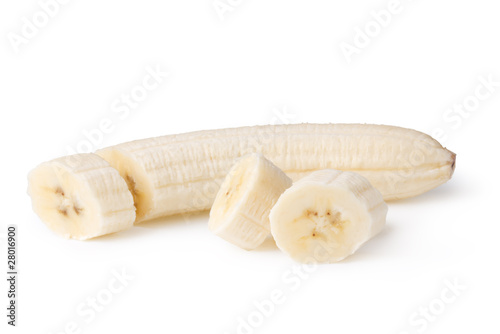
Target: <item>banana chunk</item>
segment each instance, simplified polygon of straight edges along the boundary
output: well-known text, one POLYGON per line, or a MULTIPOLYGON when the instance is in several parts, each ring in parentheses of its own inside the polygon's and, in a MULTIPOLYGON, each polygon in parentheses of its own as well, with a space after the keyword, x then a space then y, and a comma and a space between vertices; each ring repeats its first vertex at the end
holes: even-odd
POLYGON ((50 229, 59 235, 68 238, 83 240, 127 229, 133 226, 135 218, 135 209, 133 199, 125 181, 105 160, 95 154, 77 154, 42 163, 28 174, 28 193, 32 200, 33 210, 50 229))
POLYGON ((386 201, 416 196, 447 182, 452 176, 455 166, 455 155, 429 136, 417 131, 393 126, 364 124, 290 124, 286 125, 270 125, 211 130, 143 139, 105 148, 96 152, 113 166, 127 182, 133 195, 137 209, 137 222, 182 213, 209 210, 225 176, 238 158, 251 153, 261 153, 295 181, 317 170, 334 169, 359 173, 368 179, 382 194, 386 201))
POLYGON ((297 261, 305 263, 337 262, 352 254, 363 244, 382 230, 385 225, 388 208, 380 192, 372 186, 366 178, 354 172, 345 172, 334 170, 321 170, 312 173, 297 182, 283 193, 271 211, 270 216, 271 233, 275 240, 278 247, 297 261))
POLYGON ((259 246, 270 233, 269 214, 271 209, 283 192, 292 185, 292 180, 268 160, 260 154, 250 154, 243 157, 232 167, 221 186, 210 212, 209 229, 215 234, 241 248, 250 250, 259 246))

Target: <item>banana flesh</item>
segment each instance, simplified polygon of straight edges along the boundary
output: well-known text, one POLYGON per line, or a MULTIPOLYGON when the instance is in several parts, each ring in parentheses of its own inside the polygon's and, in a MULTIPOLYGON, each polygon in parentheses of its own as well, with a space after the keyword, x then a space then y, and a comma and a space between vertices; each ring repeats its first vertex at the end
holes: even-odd
POLYGON ((312 173, 297 182, 283 193, 271 211, 270 216, 271 233, 278 247, 297 261, 307 263, 337 262, 352 254, 363 244, 382 230, 386 222, 387 206, 380 192, 373 187, 367 179, 356 173, 333 170, 321 170, 312 173))
POLYGON ((325 169, 334 169, 357 172, 367 178, 382 194, 387 201, 415 196, 441 185, 451 178, 455 165, 455 154, 442 147, 436 140, 418 131, 393 126, 362 124, 295 124, 291 125, 271 125, 204 131, 139 140, 110 147, 96 152, 115 167, 127 182, 134 198, 137 209, 137 222, 160 217, 187 212, 209 210, 225 176, 238 157, 251 153, 261 153, 295 181, 316 170, 325 169))
POLYGON ((94 154, 79 154, 56 159, 43 163, 30 172, 28 176, 28 193, 31 197, 33 209, 47 226, 58 235, 68 238, 83 240, 127 229, 132 227, 135 219, 135 209, 132 196, 129 191, 126 183, 116 170, 109 165, 105 160, 94 154))
POLYGON ((49 227, 61 235, 77 239, 85 239, 129 228, 132 224, 155 218, 189 212, 209 210, 226 175, 237 159, 251 153, 260 153, 285 172, 295 182, 317 170, 332 169, 356 172, 367 178, 371 184, 381 192, 385 200, 394 200, 419 195, 448 181, 452 176, 455 166, 455 154, 444 148, 430 136, 414 130, 391 126, 363 124, 294 124, 290 125, 272 125, 201 131, 139 140, 105 148, 93 154, 81 154, 57 159, 44 163, 29 174, 29 188, 34 210, 49 227))
POLYGON ((288 177, 278 168, 260 154, 253 153, 242 157, 231 169, 222 184, 211 209, 208 226, 213 233, 241 248, 248 250, 258 247, 270 233, 269 214, 271 209, 283 192, 292 185, 292 180, 288 177))

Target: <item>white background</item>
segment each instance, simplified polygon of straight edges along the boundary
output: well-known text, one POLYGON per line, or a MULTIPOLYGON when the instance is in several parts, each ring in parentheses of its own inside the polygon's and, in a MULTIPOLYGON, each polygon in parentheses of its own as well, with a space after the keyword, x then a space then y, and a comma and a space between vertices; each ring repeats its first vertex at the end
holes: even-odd
MULTIPOLYGON (((256 309, 254 303, 267 299, 275 288, 283 291, 285 300, 250 333, 491 333, 499 331, 499 275, 498 161, 500 86, 465 117, 446 110, 474 95, 482 77, 500 81, 499 6, 494 0, 457 1, 401 0, 401 11, 348 62, 340 47, 342 42, 353 44, 357 27, 361 29, 374 18, 369 13, 387 8, 389 1, 294 1, 232 0, 232 9, 220 18, 211 1, 72 1, 61 6, 47 24, 15 50, 10 40, 14 34, 21 35, 25 17, 31 21, 41 7, 35 0, 3 1, 0 6, 0 95, 3 190, 1 194, 3 235, 7 223, 19 224, 19 292, 18 327, 12 333, 60 333, 73 321, 82 333, 237 333, 240 318, 246 320, 256 309), (270 242, 248 253, 210 234, 205 214, 144 224, 125 232, 85 242, 63 240, 49 231, 32 211, 26 191, 26 175, 36 164, 66 154, 86 139, 82 132, 98 128, 101 119, 110 118, 115 126, 94 149, 134 139, 195 130, 272 123, 285 112, 293 116, 287 122, 353 122, 389 124, 412 128, 431 134, 441 131, 439 140, 458 155, 456 173, 450 182, 420 197, 390 204, 387 229, 345 262, 322 266, 302 279, 289 272, 297 265, 270 242), (112 103, 141 83, 148 66, 170 72, 168 77, 122 120, 112 111, 112 103), (76 313, 79 305, 106 288, 115 271, 123 270, 134 277, 92 321, 76 313), (432 321, 416 326, 409 321, 413 314, 439 299, 448 279, 465 287, 432 321)), ((6 280, 1 278, 2 329, 6 326, 6 280)), ((5 243, 2 239, 2 262, 6 262, 5 243)))

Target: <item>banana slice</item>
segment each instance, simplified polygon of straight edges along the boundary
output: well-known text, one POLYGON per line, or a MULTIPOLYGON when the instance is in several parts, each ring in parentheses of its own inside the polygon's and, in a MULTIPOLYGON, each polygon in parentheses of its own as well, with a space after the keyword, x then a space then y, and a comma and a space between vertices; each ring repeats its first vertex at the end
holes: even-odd
POLYGON ((312 173, 299 181, 283 193, 271 211, 270 216, 271 232, 279 248, 297 261, 306 263, 327 262, 337 262, 354 253, 360 246, 382 230, 386 222, 387 207, 380 192, 372 186, 366 178, 354 172, 345 172, 334 170, 321 170, 312 173))
POLYGON ((94 154, 78 154, 57 159, 43 163, 30 172, 28 176, 28 193, 31 197, 33 209, 51 230, 63 237, 82 240, 127 229, 133 226, 135 218, 135 209, 132 196, 127 187, 125 180, 104 159, 94 154))
POLYGON ((215 234, 241 248, 250 250, 259 246, 270 233, 269 218, 269 212, 280 196, 291 185, 293 181, 261 154, 250 154, 241 158, 230 170, 222 184, 210 212, 209 229, 215 234))

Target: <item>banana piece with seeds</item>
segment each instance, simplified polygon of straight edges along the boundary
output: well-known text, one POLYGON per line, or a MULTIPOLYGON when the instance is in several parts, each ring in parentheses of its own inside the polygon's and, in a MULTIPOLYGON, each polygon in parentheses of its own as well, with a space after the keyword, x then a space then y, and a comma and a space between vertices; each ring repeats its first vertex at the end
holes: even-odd
POLYGON ((320 170, 313 173, 297 182, 283 193, 271 211, 270 216, 271 233, 278 247, 297 261, 305 263, 328 262, 337 262, 352 254, 363 244, 381 231, 385 225, 388 208, 380 192, 371 185, 367 179, 356 173, 333 170, 320 170))
POLYGON ((31 197, 33 209, 41 219, 52 231, 66 238, 83 240, 132 228, 135 218, 135 209, 132 196, 129 191, 126 183, 116 170, 111 167, 104 159, 94 154, 80 154, 60 158, 40 164, 28 174, 28 193, 31 197))

